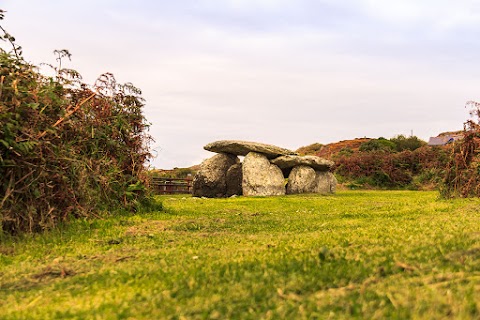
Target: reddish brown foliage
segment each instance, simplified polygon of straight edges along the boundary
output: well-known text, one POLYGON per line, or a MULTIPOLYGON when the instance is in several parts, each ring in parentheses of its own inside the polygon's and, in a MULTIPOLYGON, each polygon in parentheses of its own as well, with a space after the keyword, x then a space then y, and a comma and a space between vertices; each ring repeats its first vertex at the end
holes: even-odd
MULTIPOLYGON (((140 90, 129 84, 118 84, 110 73, 103 74, 92 87, 81 82, 81 76, 74 70, 61 68, 61 57, 71 57, 67 50, 55 51, 58 55, 59 67, 52 67, 57 75, 50 77, 41 74, 35 66, 28 64, 16 49, 13 55, 0 48, 0 234, 45 230, 71 218, 97 216, 98 210, 104 209, 109 211, 120 208, 134 209, 145 196, 144 175, 146 161, 150 155, 148 147, 151 138, 147 133, 148 125, 143 115, 143 101, 140 90)), ((7 39, 13 44, 14 38, 5 34, 0 39, 7 39)))
POLYGON ((434 148, 425 146, 413 151, 404 151, 396 153, 390 153, 382 151, 362 152, 356 152, 350 155, 341 155, 335 157, 336 167, 336 173, 349 180, 362 179, 367 183, 373 186, 382 187, 405 187, 412 183, 414 177, 430 170, 443 170, 448 160, 447 152, 445 148, 434 148))
POLYGON ((358 151, 360 145, 371 140, 370 138, 355 138, 357 139, 349 140, 344 140, 339 142, 333 143, 323 146, 321 150, 316 155, 320 156, 321 157, 329 159, 333 157, 341 151, 347 149, 349 149, 353 151, 358 151))
POLYGON ((477 119, 477 123, 471 120, 466 121, 464 125, 464 137, 462 141, 455 146, 447 170, 443 187, 441 191, 443 196, 448 198, 457 196, 464 197, 480 197, 480 126, 478 122, 480 119, 480 103, 471 101, 466 104, 472 108, 471 115, 477 119))

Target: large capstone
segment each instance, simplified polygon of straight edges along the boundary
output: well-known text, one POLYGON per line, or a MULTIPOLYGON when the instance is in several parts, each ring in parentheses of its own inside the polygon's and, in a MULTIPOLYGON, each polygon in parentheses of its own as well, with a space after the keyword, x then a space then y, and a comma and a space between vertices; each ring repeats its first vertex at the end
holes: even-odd
POLYGON ((334 166, 334 162, 317 156, 310 155, 306 156, 288 155, 284 155, 271 160, 272 163, 276 165, 283 170, 290 169, 296 166, 307 166, 312 168, 316 171, 328 171, 334 166))
POLYGON ((271 164, 267 157, 261 154, 253 152, 249 152, 245 157, 242 170, 243 174, 243 180, 242 184, 244 196, 263 196, 284 195, 285 193, 284 178, 282 171, 275 165, 271 164))
POLYGON ((227 172, 226 177, 226 197, 230 197, 234 195, 238 195, 236 196, 242 195, 243 192, 242 187, 242 163, 237 163, 230 167, 227 172))
POLYGON ((227 193, 226 175, 229 168, 239 162, 239 158, 234 155, 228 154, 218 154, 204 161, 203 161, 198 172, 196 174, 193 181, 193 196, 198 197, 225 197, 227 193))
POLYGON ((204 148, 206 150, 219 153, 228 153, 233 154, 239 156, 246 156, 248 153, 253 152, 259 153, 265 156, 269 159, 273 159, 282 155, 294 155, 298 154, 293 151, 272 145, 254 142, 241 141, 235 140, 222 140, 207 144, 204 148))
POLYGON ((301 165, 302 166, 295 166, 291 171, 288 177, 288 182, 286 190, 286 194, 289 194, 314 193, 316 185, 316 174, 315 170, 310 167, 301 165))
POLYGON ((330 172, 320 171, 316 171, 315 185, 315 189, 314 192, 317 193, 326 194, 335 193, 336 189, 337 181, 336 177, 330 172))

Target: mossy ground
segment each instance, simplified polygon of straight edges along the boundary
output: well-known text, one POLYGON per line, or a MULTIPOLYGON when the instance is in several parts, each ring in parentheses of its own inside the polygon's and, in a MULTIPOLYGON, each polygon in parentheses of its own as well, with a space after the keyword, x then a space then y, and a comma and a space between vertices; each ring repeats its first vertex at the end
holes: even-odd
POLYGON ((19 238, 2 237, 0 244, 0 319, 301 319, 387 319, 432 319, 449 318, 472 319, 480 317, 480 199, 439 200, 437 192, 391 191, 343 191, 333 196, 308 195, 265 198, 199 199, 188 197, 158 197, 164 210, 135 215, 120 215, 94 220, 80 220, 41 235, 26 235, 19 238))

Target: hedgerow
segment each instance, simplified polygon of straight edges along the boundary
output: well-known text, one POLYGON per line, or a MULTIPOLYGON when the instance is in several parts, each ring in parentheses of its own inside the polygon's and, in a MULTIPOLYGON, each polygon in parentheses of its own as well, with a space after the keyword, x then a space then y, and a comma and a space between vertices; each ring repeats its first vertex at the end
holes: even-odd
POLYGON ((432 185, 436 186, 441 180, 444 175, 445 169, 449 159, 448 151, 444 148, 424 146, 416 149, 414 151, 406 150, 399 152, 388 152, 385 150, 374 150, 366 152, 340 153, 334 158, 336 165, 335 173, 340 177, 342 181, 352 182, 358 185, 385 188, 410 188, 415 189, 422 188, 427 185, 432 185))
MULTIPOLYGON (((111 73, 102 74, 93 86, 83 83, 79 72, 61 67, 62 59, 71 58, 67 50, 56 51, 58 66, 51 66, 55 72, 55 76, 47 76, 39 72, 39 68, 25 61, 20 48, 13 37, 2 28, 3 34, 0 39, 11 43, 13 50, 0 49, 0 232, 16 233, 24 231, 39 231, 56 225, 73 217, 94 217, 99 211, 122 207, 133 208, 145 195, 143 183, 146 162, 150 155, 148 147, 151 137, 147 134, 148 126, 141 109, 144 105, 140 90, 129 84, 118 84, 111 73)), ((0 10, 0 21, 5 11, 0 10)))

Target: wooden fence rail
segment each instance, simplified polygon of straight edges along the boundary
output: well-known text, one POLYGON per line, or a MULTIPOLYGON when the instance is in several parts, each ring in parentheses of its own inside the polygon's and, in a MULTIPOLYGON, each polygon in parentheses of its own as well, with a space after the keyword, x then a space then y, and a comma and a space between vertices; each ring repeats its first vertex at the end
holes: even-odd
POLYGON ((192 178, 172 178, 156 177, 152 177, 150 183, 153 189, 156 194, 191 194, 192 192, 193 182, 192 178))

